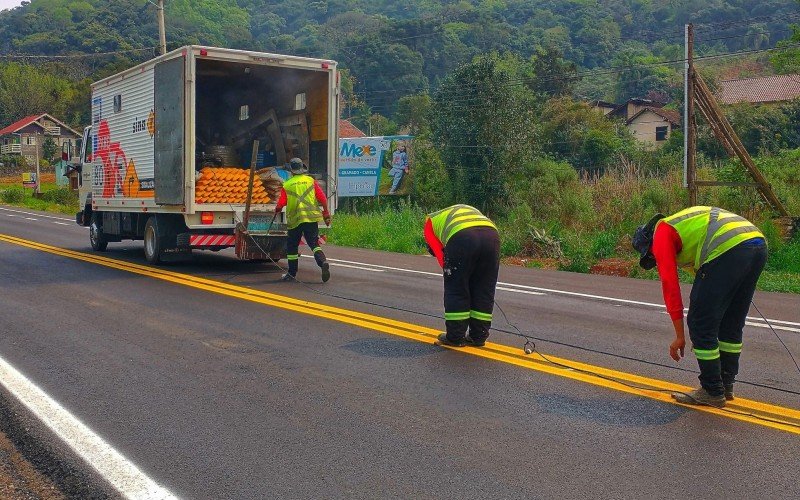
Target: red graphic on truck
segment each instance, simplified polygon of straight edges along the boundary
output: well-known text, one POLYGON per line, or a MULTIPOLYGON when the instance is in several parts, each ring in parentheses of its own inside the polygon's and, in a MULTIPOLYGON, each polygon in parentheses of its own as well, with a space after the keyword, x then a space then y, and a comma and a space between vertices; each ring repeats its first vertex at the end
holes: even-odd
POLYGON ((125 153, 119 142, 112 142, 110 130, 107 120, 100 120, 97 132, 97 145, 96 149, 93 153, 94 161, 98 158, 102 161, 102 171, 103 187, 102 197, 113 197, 121 193, 123 173, 128 164, 125 153))

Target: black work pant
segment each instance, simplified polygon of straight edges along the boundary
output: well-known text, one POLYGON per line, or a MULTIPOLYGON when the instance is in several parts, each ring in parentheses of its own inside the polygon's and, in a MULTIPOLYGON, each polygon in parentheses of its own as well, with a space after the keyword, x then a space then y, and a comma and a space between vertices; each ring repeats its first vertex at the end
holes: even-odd
POLYGON ((295 276, 298 270, 299 254, 299 245, 302 237, 305 237, 306 242, 313 252, 317 265, 321 267, 326 260, 325 254, 319 245, 319 230, 317 222, 308 222, 300 224, 294 228, 288 230, 287 241, 287 248, 288 270, 290 275, 295 276))
POLYGON ((484 341, 489 335, 499 268, 500 243, 497 231, 491 227, 471 227, 460 231, 449 239, 444 250, 444 302, 447 336, 450 341, 458 341, 464 338, 468 328, 472 339, 477 342, 484 341))
POLYGON ((690 337, 701 372, 699 378, 702 387, 713 395, 722 395, 724 385, 732 385, 738 372, 744 327, 757 282, 766 262, 767 250, 765 245, 754 246, 746 242, 731 249, 699 269, 691 291, 687 321, 690 337))

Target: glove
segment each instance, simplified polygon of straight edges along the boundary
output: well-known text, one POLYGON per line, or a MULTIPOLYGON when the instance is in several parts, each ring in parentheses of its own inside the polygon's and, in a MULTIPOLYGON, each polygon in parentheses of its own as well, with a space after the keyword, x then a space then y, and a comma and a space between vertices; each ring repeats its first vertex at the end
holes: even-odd
POLYGON ((331 226, 332 218, 330 214, 324 214, 323 217, 323 219, 326 225, 329 227, 331 226))

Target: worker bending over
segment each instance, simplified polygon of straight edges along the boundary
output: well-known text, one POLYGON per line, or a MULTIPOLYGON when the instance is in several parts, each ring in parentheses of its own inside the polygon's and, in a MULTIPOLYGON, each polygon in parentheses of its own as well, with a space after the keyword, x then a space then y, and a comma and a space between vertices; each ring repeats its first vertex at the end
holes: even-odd
POLYGON ((446 332, 438 336, 438 343, 459 348, 466 345, 483 346, 489 335, 499 268, 500 244, 497 230, 493 222, 476 209, 467 205, 454 205, 427 216, 424 228, 424 235, 430 253, 435 256, 443 269, 444 285, 444 300, 446 332))
POLYGON ((681 403, 724 407, 727 400, 733 400, 733 385, 738 372, 744 325, 758 280, 767 259, 766 243, 762 233, 749 221, 735 214, 716 207, 694 206, 668 217, 658 214, 645 225, 638 228, 633 236, 633 246, 641 254, 640 265, 645 269, 651 269, 657 265, 668 313, 673 321, 676 337, 670 346, 670 356, 678 362, 684 354, 685 340, 683 317, 683 306, 677 270, 679 266, 695 273, 695 279, 691 291, 687 323, 694 352, 700 368, 700 388, 688 394, 674 393, 673 397, 681 403))
POLYGON ((283 208, 287 208, 286 216, 288 229, 287 246, 288 272, 280 278, 285 281, 295 279, 298 270, 299 252, 299 245, 303 235, 308 246, 312 249, 316 263, 321 269, 323 282, 327 282, 330 277, 329 265, 324 253, 319 245, 319 232, 318 225, 322 220, 330 227, 331 219, 326 196, 319 185, 311 176, 307 175, 308 167, 298 158, 292 158, 289 163, 289 168, 292 174, 291 178, 284 182, 275 210, 276 214, 281 212, 283 208))

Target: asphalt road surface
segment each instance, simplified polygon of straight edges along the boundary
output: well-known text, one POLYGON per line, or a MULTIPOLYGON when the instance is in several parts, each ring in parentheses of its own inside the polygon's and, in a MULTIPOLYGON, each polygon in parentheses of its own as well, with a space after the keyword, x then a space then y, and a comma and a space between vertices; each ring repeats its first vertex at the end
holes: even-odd
MULTIPOLYGON (((69 495, 206 498, 800 498, 797 470, 800 454, 800 377, 780 342, 754 310, 748 323, 736 404, 727 411, 690 408, 671 403, 668 390, 696 385, 696 363, 691 355, 677 365, 667 357, 672 331, 656 282, 503 267, 497 300, 508 319, 495 309, 495 327, 509 331, 520 330, 535 338, 538 354, 524 355, 520 337, 494 331, 486 349, 447 349, 431 344, 442 325, 442 282, 433 258, 326 246, 333 277, 323 286, 312 258, 301 258, 299 278, 308 284, 278 282, 281 270, 273 265, 238 262, 230 252, 199 253, 190 261, 153 269, 145 264, 141 242, 112 243, 103 255, 90 252, 87 231, 63 216, 0 207, 0 357, 28 388, 15 393, 3 377, 3 407, 21 429, 17 442, 30 447, 69 495), (26 394, 43 404, 19 402, 26 394)), ((755 302, 793 352, 800 356, 800 296, 758 292, 755 302)))

